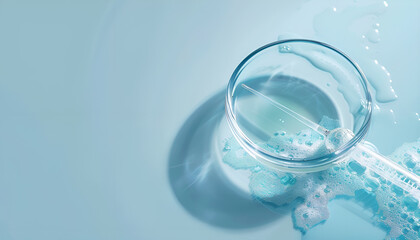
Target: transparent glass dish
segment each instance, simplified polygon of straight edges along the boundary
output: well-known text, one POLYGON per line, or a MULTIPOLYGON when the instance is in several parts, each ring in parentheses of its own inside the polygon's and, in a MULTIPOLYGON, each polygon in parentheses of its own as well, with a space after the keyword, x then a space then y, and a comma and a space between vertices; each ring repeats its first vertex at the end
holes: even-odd
POLYGON ((272 43, 259 48, 242 61, 233 73, 228 85, 226 97, 226 113, 228 122, 235 137, 241 145, 251 154, 265 162, 290 171, 303 170, 314 170, 325 167, 344 156, 348 151, 363 139, 369 127, 371 116, 371 97, 367 87, 366 79, 359 67, 343 53, 327 44, 310 40, 287 40, 272 43), (315 122, 320 122, 323 116, 339 122, 339 126, 352 130, 355 134, 353 138, 341 147, 330 153, 316 153, 303 157, 293 158, 262 148, 257 144, 268 140, 270 136, 278 131, 296 133, 308 127, 250 94, 242 88, 240 84, 246 84, 272 98, 286 103, 291 108, 315 122))
POLYGON ((268 44, 256 50, 243 60, 235 70, 228 84, 225 103, 226 119, 220 124, 219 139, 215 151, 222 152, 220 164, 223 174, 240 189, 276 209, 282 206, 291 204, 297 199, 303 202, 294 209, 295 227, 305 231, 325 220, 327 215, 324 210, 329 201, 338 196, 347 196, 357 199, 369 199, 376 203, 374 224, 387 229, 389 238, 395 238, 403 234, 413 238, 418 237, 419 219, 418 203, 420 199, 419 178, 415 169, 409 169, 379 154, 374 146, 364 140, 371 121, 371 108, 372 102, 365 76, 357 64, 339 50, 325 43, 303 39, 291 39, 268 44), (328 147, 330 135, 338 135, 338 144, 333 148, 328 147), (339 140, 345 132, 351 133, 339 140))

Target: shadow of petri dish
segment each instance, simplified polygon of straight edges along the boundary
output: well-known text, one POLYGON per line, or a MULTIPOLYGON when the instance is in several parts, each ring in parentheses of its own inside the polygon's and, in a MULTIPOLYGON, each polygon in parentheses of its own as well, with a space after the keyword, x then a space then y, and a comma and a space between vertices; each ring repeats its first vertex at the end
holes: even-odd
POLYGON ((220 162, 218 159, 219 154, 215 152, 214 146, 217 136, 219 124, 225 116, 224 106, 225 96, 225 92, 223 91, 213 96, 192 113, 183 125, 177 134, 170 151, 168 167, 168 172, 170 185, 179 203, 192 215, 198 219, 211 225, 223 228, 232 229, 245 229, 258 227, 271 222, 283 216, 282 214, 275 213, 253 198, 251 195, 237 189, 223 174, 219 166, 220 162))

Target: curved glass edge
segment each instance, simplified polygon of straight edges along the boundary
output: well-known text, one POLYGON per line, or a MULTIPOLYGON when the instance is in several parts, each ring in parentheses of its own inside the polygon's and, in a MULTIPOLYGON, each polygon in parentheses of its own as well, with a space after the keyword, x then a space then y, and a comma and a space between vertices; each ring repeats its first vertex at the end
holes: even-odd
POLYGON ((328 44, 318 41, 307 39, 288 39, 272 42, 257 49, 247 56, 235 69, 229 81, 226 92, 225 107, 227 121, 232 132, 235 138, 240 144, 250 155, 271 165, 290 171, 315 171, 327 168, 330 164, 339 160, 355 146, 362 141, 365 136, 370 125, 372 111, 371 106, 372 102, 365 75, 357 64, 343 52, 328 44), (329 49, 337 53, 343 57, 355 68, 361 79, 361 81, 367 102, 366 105, 367 115, 360 129, 351 140, 333 152, 319 157, 300 160, 293 160, 280 157, 263 149, 251 141, 240 128, 236 121, 236 118, 233 112, 232 100, 235 83, 242 70, 247 64, 249 60, 259 53, 268 48, 278 45, 293 42, 300 42, 320 45, 329 49))

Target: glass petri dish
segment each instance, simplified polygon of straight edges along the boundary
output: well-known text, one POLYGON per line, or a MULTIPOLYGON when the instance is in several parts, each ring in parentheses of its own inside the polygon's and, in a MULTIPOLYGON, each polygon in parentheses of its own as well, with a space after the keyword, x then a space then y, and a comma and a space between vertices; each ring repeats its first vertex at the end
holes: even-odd
POLYGON ((252 156, 264 163, 279 169, 294 172, 318 171, 326 168, 331 164, 345 156, 352 148, 364 138, 369 127, 371 116, 371 99, 365 76, 357 64, 341 51, 325 43, 304 39, 291 39, 270 43, 256 50, 246 57, 238 66, 231 77, 227 88, 225 105, 227 121, 233 135, 243 148, 252 156), (343 145, 333 151, 327 151, 322 144, 315 144, 322 141, 323 135, 312 130, 304 123, 286 111, 282 107, 286 108, 311 122, 317 123, 329 130, 340 128, 348 129, 355 133, 353 137, 343 145), (281 142, 275 141, 281 137, 281 142))

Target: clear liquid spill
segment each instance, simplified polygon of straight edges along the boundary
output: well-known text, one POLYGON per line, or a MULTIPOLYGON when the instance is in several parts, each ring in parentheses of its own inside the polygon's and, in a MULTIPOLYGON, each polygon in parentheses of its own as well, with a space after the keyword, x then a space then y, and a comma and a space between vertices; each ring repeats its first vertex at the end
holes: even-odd
POLYGON ((420 135, 420 125, 416 113, 420 112, 419 104, 413 104, 420 102, 420 96, 412 89, 420 89, 420 82, 412 79, 418 79, 420 75, 420 70, 417 66, 420 49, 419 41, 420 29, 413 26, 412 22, 420 22, 420 1, 383 1, 379 0, 353 1, 325 1, 308 1, 295 11, 288 21, 279 23, 281 39, 292 37, 300 37, 317 39, 332 44, 347 53, 352 59, 356 61, 365 73, 370 84, 374 101, 373 123, 367 139, 375 144, 383 154, 391 154, 393 150, 405 142, 416 140, 420 135), (392 141, 386 140, 389 135, 394 136, 392 141), (394 98, 398 94, 398 101, 394 98))
POLYGON ((355 43, 361 42, 361 46, 356 46, 351 49, 352 56, 357 56, 357 61, 362 67, 366 75, 369 82, 375 90, 375 97, 378 102, 384 103, 396 100, 397 96, 392 85, 391 75, 384 65, 379 62, 372 52, 376 44, 380 42, 380 35, 378 17, 385 13, 389 5, 386 1, 375 1, 373 2, 359 3, 351 5, 336 7, 335 10, 327 9, 314 18, 314 26, 315 30, 318 34, 328 38, 332 38, 338 41, 349 41, 349 36, 348 31, 350 30, 358 33, 351 36, 355 43), (361 38, 361 40, 356 38, 361 38))
POLYGON ((420 89, 420 82, 408 80, 420 76, 420 70, 417 65, 420 49, 419 41, 420 29, 412 26, 412 23, 420 21, 419 9, 420 5, 419 1, 392 1, 368 0, 366 1, 309 1, 298 10, 288 22, 293 22, 297 24, 281 24, 282 32, 292 32, 296 35, 318 39, 334 45, 341 49, 357 62, 366 75, 371 86, 374 102, 373 120, 368 138, 369 141, 374 142, 382 153, 389 154, 396 148, 405 142, 416 140, 420 135, 420 125, 416 115, 420 110, 419 105, 414 103, 420 102, 420 96, 412 89, 420 89), (394 136, 392 140, 386 140, 390 134, 394 136))

